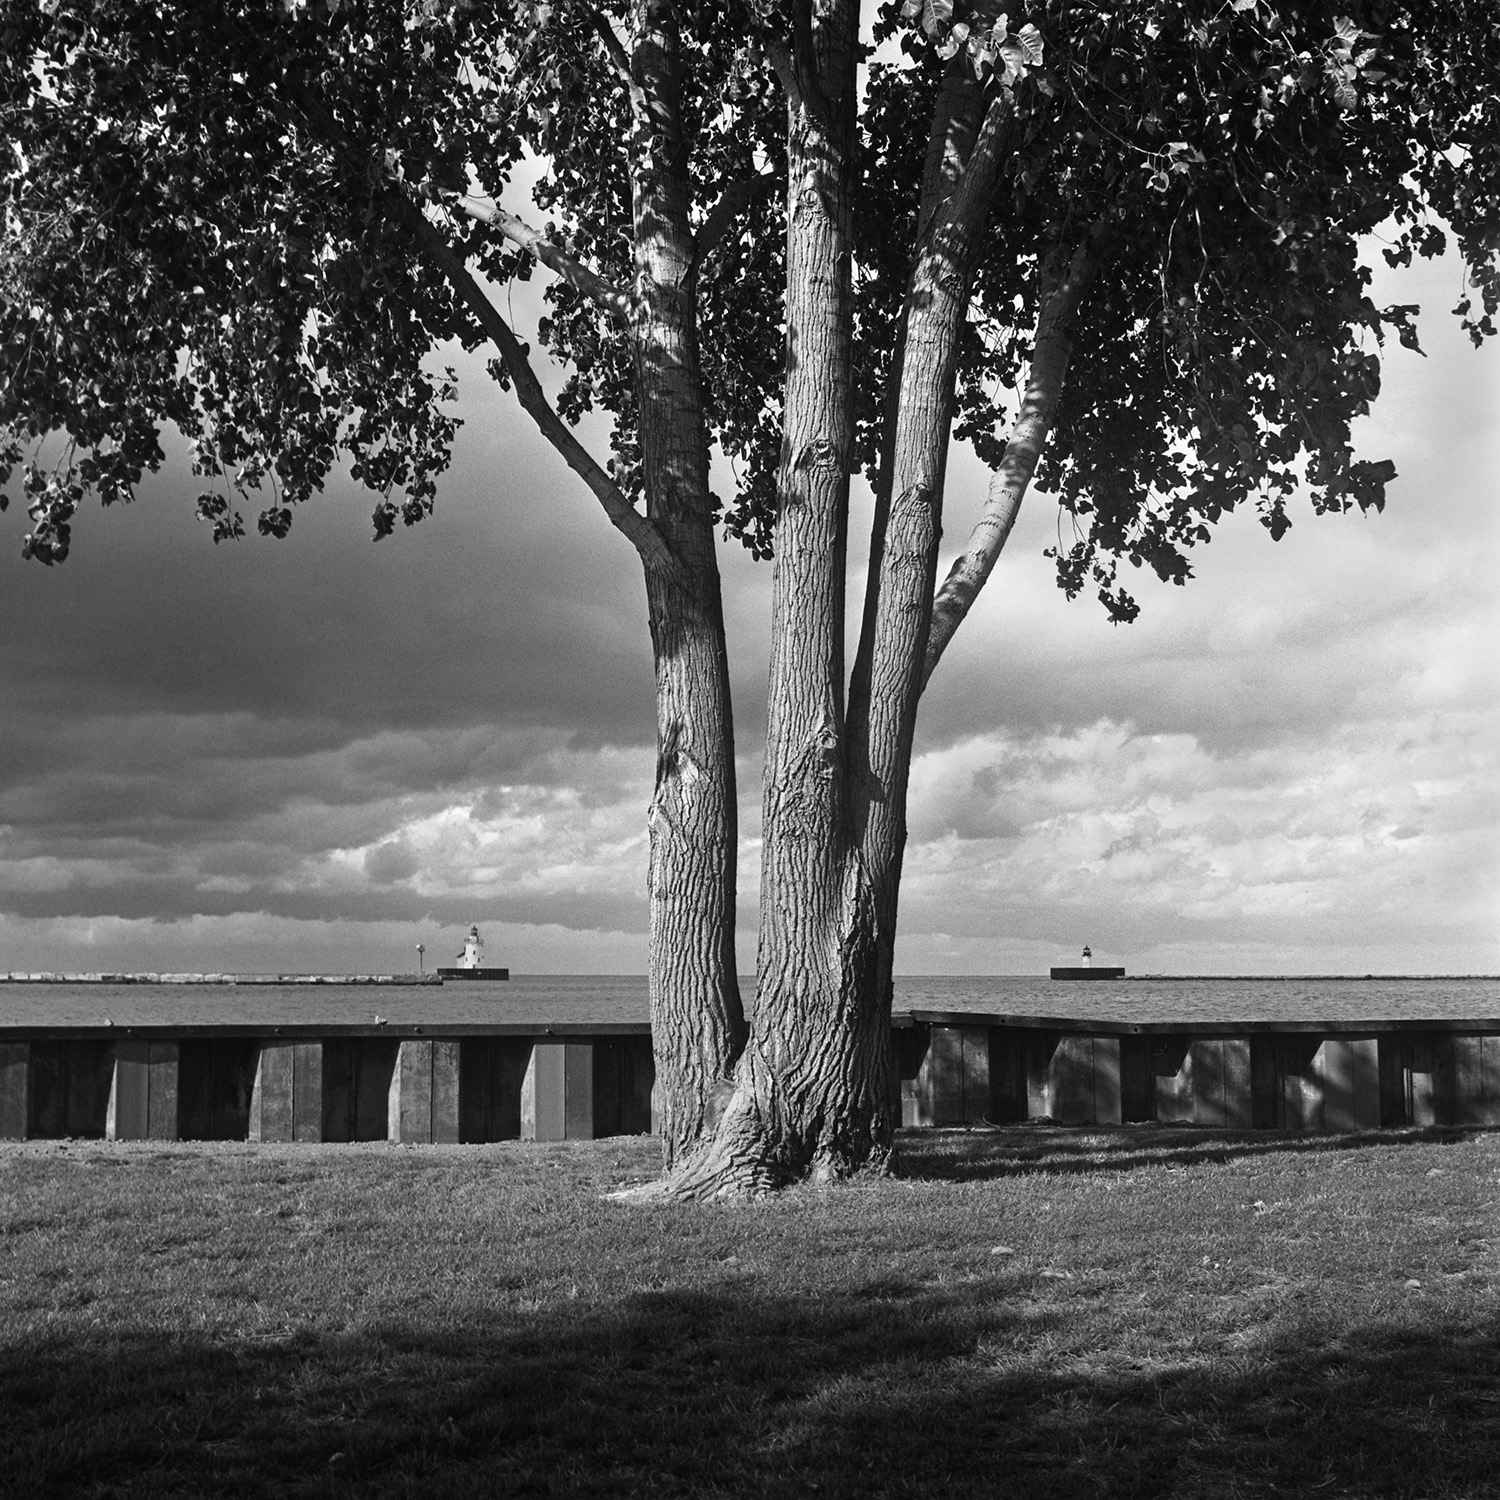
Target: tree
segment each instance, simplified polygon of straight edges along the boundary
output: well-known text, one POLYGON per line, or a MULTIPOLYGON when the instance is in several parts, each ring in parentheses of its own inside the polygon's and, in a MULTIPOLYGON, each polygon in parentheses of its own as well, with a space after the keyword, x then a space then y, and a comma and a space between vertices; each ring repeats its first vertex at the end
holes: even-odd
POLYGON ((659 756, 650 814, 650 985, 669 1192, 708 1196, 882 1166, 894 1129, 889 1017, 908 774, 921 691, 988 577, 1033 478, 1056 493, 1073 538, 1054 555, 1068 594, 1092 588, 1116 621, 1134 617, 1121 560, 1180 583, 1224 512, 1251 503, 1277 537, 1299 492, 1318 510, 1381 507, 1393 466, 1353 456, 1349 427, 1376 396, 1384 337, 1416 345, 1412 306, 1375 307, 1361 255, 1377 231, 1394 265, 1459 244, 1474 290, 1456 309, 1476 343, 1491 333, 1500 294, 1500 17, 1486 1, 1040 0, 1019 17, 990 0, 891 0, 867 17, 856 0, 406 0, 404 6, 282 0, 4 0, 0 23, 6 234, 0 265, 0 478, 20 467, 34 559, 62 562, 83 494, 123 500, 160 460, 163 422, 187 435, 215 540, 240 536, 251 500, 262 532, 281 537, 341 456, 374 492, 377 538, 430 513, 453 433, 451 377, 431 365, 445 339, 494 349, 490 368, 589 489, 642 563, 655 661, 659 756), (775 564, 756 1002, 747 1022, 734 968, 736 786, 715 535, 721 529, 775 564), (947 448, 956 435, 994 469, 982 518, 942 582, 937 577, 947 448), (540 338, 570 372, 554 409, 502 310, 504 286, 542 266, 554 276, 540 338), (877 499, 863 619, 846 689, 842 613, 850 480, 862 471, 877 499), (538 161, 540 227, 502 205, 512 172, 538 161), (586 452, 572 425, 592 408, 613 418, 608 462, 586 452), (736 494, 710 492, 714 446, 736 463, 736 494), (65 457, 44 468, 36 445, 61 430, 65 457))

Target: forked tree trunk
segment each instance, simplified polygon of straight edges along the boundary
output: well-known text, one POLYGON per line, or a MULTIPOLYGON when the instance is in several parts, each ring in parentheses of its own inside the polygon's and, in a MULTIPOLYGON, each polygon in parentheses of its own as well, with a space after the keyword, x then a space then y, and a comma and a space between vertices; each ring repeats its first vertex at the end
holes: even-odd
POLYGON ((883 1014, 871 976, 890 963, 870 946, 876 928, 851 829, 843 694, 845 561, 850 459, 853 439, 851 213, 854 185, 854 63, 856 7, 846 1, 822 7, 809 34, 798 35, 779 63, 788 98, 788 215, 784 432, 778 483, 756 1001, 733 1089, 714 1134, 666 1188, 684 1196, 764 1191, 804 1175, 837 1176, 886 1159, 892 1135, 888 986, 883 1014))
POLYGON ((931 208, 923 214, 893 380, 868 603, 846 716, 842 702, 844 537, 852 415, 850 398, 848 240, 852 120, 825 101, 852 104, 852 87, 841 95, 839 8, 824 10, 815 50, 824 99, 814 100, 804 67, 791 111, 785 426, 777 532, 757 999, 732 1096, 712 1137, 664 1187, 684 1197, 765 1191, 804 1175, 826 1180, 888 1165, 896 1122, 896 1088, 890 1040, 893 953, 910 762, 933 596, 957 348, 981 229, 996 178, 1006 108, 945 96, 934 129, 961 143, 962 172, 943 180, 953 152, 930 152, 931 208))

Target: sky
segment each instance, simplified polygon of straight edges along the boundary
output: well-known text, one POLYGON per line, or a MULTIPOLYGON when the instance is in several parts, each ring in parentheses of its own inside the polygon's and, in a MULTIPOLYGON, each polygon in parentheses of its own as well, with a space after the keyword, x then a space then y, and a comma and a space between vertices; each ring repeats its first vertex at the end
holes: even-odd
MULTIPOLYGON (((0 970, 403 971, 450 960, 470 923, 484 932, 487 959, 521 973, 641 973, 646 963, 646 814, 654 765, 654 714, 643 583, 630 547, 475 359, 462 365, 464 426, 433 519, 372 546, 367 492, 343 479, 298 514, 289 538, 212 545, 179 444, 133 506, 82 511, 67 564, 50 570, 20 559, 25 509, 0 515, 0 970)), ((1246 513, 1222 523, 1185 589, 1133 575, 1142 618, 1115 628, 1092 598, 1066 602, 1041 551, 1056 537, 1056 505, 1032 493, 993 577, 933 678, 919 720, 896 962, 898 974, 1029 974, 1075 960, 1082 946, 1134 973, 1500 973, 1500 545, 1500 349, 1473 350, 1450 316, 1462 270, 1450 260, 1380 276, 1376 301, 1423 302, 1424 358, 1390 345, 1378 406, 1357 434, 1361 455, 1397 463, 1384 514, 1316 517, 1304 502, 1278 544, 1246 513)), ((741 969, 753 970, 770 571, 727 542, 722 552, 739 748, 741 969)), ((984 471, 961 449, 950 468, 942 574, 984 497, 984 471)), ((850 602, 862 580, 869 497, 857 495, 851 530, 850 602)))

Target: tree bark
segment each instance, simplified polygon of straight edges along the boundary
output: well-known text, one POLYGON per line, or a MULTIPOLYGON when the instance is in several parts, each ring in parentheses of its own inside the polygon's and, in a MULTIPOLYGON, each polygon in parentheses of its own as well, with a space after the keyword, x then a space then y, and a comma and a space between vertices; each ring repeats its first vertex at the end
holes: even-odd
POLYGON ((804 1174, 828 1179, 888 1165, 896 1122, 896 1084, 890 1041, 893 954, 910 759, 932 603, 957 349, 982 229, 998 175, 1009 105, 957 79, 940 93, 895 371, 865 621, 845 712, 838 686, 843 664, 843 578, 851 409, 849 397, 848 206, 854 183, 840 116, 810 105, 801 69, 791 106, 785 430, 778 514, 757 1000, 734 1089, 714 1136, 665 1189, 688 1196, 765 1191, 804 1174))
POLYGON ((991 480, 982 513, 962 554, 956 559, 935 598, 922 676, 923 687, 990 575, 1007 540, 1050 430, 1071 354, 1070 325, 1094 266, 1085 242, 1070 254, 1057 257, 1067 266, 1046 277, 1028 374, 1017 419, 1001 462, 991 480))
POLYGON ((709 456, 695 310, 694 241, 690 223, 687 155, 679 107, 679 46, 674 7, 666 0, 635 0, 631 74, 638 101, 633 178, 634 305, 632 334, 635 386, 648 513, 681 566, 673 571, 647 569, 647 597, 654 656, 658 726, 657 775, 649 815, 649 987, 661 1130, 668 1169, 697 1143, 744 1042, 745 1026, 735 965, 737 819, 732 711, 709 478, 709 456))
POLYGON ((828 5, 795 29, 791 54, 795 70, 788 96, 788 226, 783 444, 778 479, 766 754, 762 798, 762 857, 756 1003, 749 1047, 730 1109, 742 1111, 750 1136, 740 1147, 748 1164, 776 1145, 770 1176, 798 1175, 820 1155, 837 1155, 835 1140, 849 1122, 828 1118, 830 1081, 849 1066, 840 1056, 852 1041, 839 993, 837 951, 843 893, 844 592, 850 457, 853 435, 852 346, 852 199, 854 184, 854 49, 857 6, 828 5))
POLYGON ((853 438, 851 236, 854 181, 856 5, 847 0, 813 9, 798 0, 790 36, 769 42, 786 93, 789 160, 784 423, 778 482, 763 828, 757 992, 748 1041, 715 1135, 665 1189, 686 1196, 764 1191, 807 1173, 836 1175, 889 1146, 879 1094, 888 1088, 888 1040, 844 987, 842 942, 849 929, 843 703, 845 562, 850 458, 853 438))
MULTIPOLYGON (((960 332, 967 309, 978 245, 998 177, 1009 110, 1003 98, 985 102, 978 89, 959 79, 941 94, 934 129, 945 147, 929 153, 917 244, 892 378, 895 384, 880 482, 864 619, 850 689, 848 752, 849 879, 858 892, 850 904, 858 924, 844 941, 844 982, 888 1040, 899 889, 906 836, 907 788, 932 604, 960 332)), ((895 1085, 887 1085, 888 1110, 894 1114, 895 1085)), ((889 1138, 894 1118, 882 1126, 889 1138)))

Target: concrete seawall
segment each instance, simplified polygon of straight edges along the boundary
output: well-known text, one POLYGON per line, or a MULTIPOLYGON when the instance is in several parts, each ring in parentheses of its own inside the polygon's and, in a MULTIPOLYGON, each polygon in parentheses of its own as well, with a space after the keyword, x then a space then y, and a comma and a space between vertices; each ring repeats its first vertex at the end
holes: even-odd
POLYGON ((917 1011, 896 1038, 902 1078, 902 1121, 912 1127, 1051 1120, 1064 1125, 1116 1125, 1151 1122, 1256 1129, 1351 1131, 1396 1126, 1500 1126, 1500 1019, 1437 1021, 1304 1021, 1135 1024, 1038 1017, 1006 1017, 917 1011))
MULTIPOLYGON (((233 1139, 256 1141, 397 1141, 435 1143, 580 1139, 652 1132, 654 1063, 646 1024, 331 1024, 326 1021, 283 1025, 0 1027, 0 1138, 233 1139)), ((914 1010, 894 1017, 892 1037, 899 1078, 900 1122, 909 1127, 973 1126, 1047 1120, 1066 1125, 1190 1124, 1247 1129, 1353 1131, 1400 1125, 1500 1126, 1500 1020, 1242 1022, 1135 1024, 1041 1016, 988 1015, 914 1010)))

